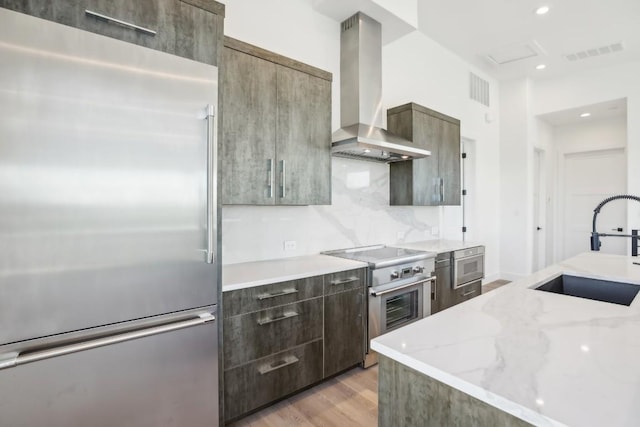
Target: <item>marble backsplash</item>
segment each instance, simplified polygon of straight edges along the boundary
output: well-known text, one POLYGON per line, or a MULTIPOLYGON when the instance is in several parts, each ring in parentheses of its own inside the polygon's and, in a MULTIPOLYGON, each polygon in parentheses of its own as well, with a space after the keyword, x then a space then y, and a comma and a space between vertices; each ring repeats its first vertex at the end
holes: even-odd
POLYGON ((228 264, 314 254, 327 250, 377 244, 393 244, 399 242, 411 242, 437 238, 460 238, 449 233, 458 226, 459 208, 389 206, 389 166, 385 164, 338 158, 332 158, 332 205, 324 206, 222 206, 222 258, 224 264, 228 264), (284 250, 284 241, 295 241, 296 250, 284 250))

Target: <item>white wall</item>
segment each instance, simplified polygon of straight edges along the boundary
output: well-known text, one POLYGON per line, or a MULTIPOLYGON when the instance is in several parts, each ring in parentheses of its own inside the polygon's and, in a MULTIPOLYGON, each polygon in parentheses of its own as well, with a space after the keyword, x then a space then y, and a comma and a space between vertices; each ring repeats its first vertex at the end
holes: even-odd
MULTIPOLYGON (((627 115, 603 119, 590 119, 577 123, 553 127, 553 152, 556 168, 553 172, 556 185, 556 197, 562 198, 563 180, 566 155, 573 153, 618 149, 625 149, 627 145, 627 119, 627 115)), ((562 200, 556 199, 556 208, 554 212, 554 222, 558 230, 556 234, 557 238, 554 242, 554 262, 561 261, 562 256, 561 244, 564 237, 563 223, 564 213, 562 200)), ((607 170, 594 171, 602 181, 607 179, 607 170)), ((590 217, 591 211, 585 212, 585 216, 590 217)), ((636 223, 634 228, 640 228, 640 223, 636 223)), ((585 250, 588 250, 587 242, 585 239, 585 250)), ((600 219, 601 223, 603 218, 601 214, 600 219)), ((625 242, 624 247, 629 246, 625 242)))
MULTIPOLYGON (((567 77, 537 81, 535 85, 535 96, 533 100, 533 115, 544 114, 622 98, 627 98, 627 189, 629 194, 640 195, 640 170, 637 166, 640 162, 640 86, 637 79, 640 74, 640 61, 606 68, 601 68, 573 74, 567 77)), ((640 227, 640 203, 628 202, 627 229, 640 227)))
MULTIPOLYGON (((503 218, 500 232, 502 245, 501 270, 504 277, 515 277, 531 273, 530 267, 512 254, 517 250, 522 249, 522 243, 516 240, 520 237, 512 233, 514 229, 526 231, 522 239, 530 239, 534 230, 529 225, 529 217, 516 215, 515 205, 512 201, 521 197, 522 192, 530 191, 532 184, 532 174, 527 172, 523 182, 523 175, 512 165, 519 164, 523 167, 530 165, 534 153, 530 150, 531 140, 536 141, 537 137, 536 133, 545 132, 544 127, 536 126, 537 116, 623 98, 627 98, 627 189, 630 194, 640 195, 640 170, 634 166, 640 163, 640 86, 637 82, 637 77, 640 73, 640 61, 627 64, 573 73, 567 76, 540 80, 529 83, 528 94, 524 95, 524 82, 513 82, 515 93, 508 87, 509 83, 501 82, 501 121, 505 124, 501 138, 502 154, 503 158, 501 176, 503 182, 502 207, 503 215, 511 215, 503 218), (525 126, 534 131, 527 130, 529 141, 523 136, 518 143, 509 133, 516 135, 518 126, 525 126), (522 108, 527 109, 526 120, 522 120, 521 113, 522 108), (513 179, 519 180, 518 185, 512 185, 506 181, 513 179), (516 121, 508 115, 517 116, 516 121), (514 143, 521 146, 512 147, 514 143)), ((640 203, 628 203, 627 229, 640 227, 640 203)), ((531 259, 530 255, 523 252, 525 259, 531 259)), ((548 139, 548 135, 543 135, 541 140, 548 139)))
MULTIPOLYGON (((444 237, 460 238, 459 228, 463 224, 453 225, 460 217, 460 208, 412 207, 388 207, 388 166, 363 162, 333 159, 333 205, 328 207, 271 207, 223 206, 223 263, 230 263, 316 253, 320 250, 375 243, 396 243, 399 235, 405 242, 428 239, 431 226, 442 227, 444 237), (369 173, 371 186, 356 189, 345 186, 350 174, 364 173, 369 173), (285 240, 296 240, 298 249, 294 252, 283 253, 281 241, 285 240)), ((477 212, 468 212, 482 228, 471 233, 475 240, 487 246, 486 265, 487 275, 497 277, 499 270, 499 144, 498 122, 487 123, 484 116, 487 111, 497 111, 497 83, 478 70, 473 70, 463 61, 420 33, 414 32, 383 47, 383 103, 385 108, 412 101, 460 119, 462 135, 475 142, 477 157, 475 166, 477 182, 477 212), (492 84, 492 110, 468 99, 468 74, 471 69, 492 84)), ((339 127, 339 23, 315 11, 310 0, 226 0, 225 34, 326 70, 333 73, 332 125, 335 130, 339 127)))
POLYGON ((530 133, 530 114, 531 81, 524 79, 500 83, 500 132, 500 147, 501 151, 500 174, 501 200, 500 205, 501 217, 500 236, 501 258, 501 274, 504 279, 515 280, 522 276, 531 272, 532 256, 532 207, 533 145, 530 133))

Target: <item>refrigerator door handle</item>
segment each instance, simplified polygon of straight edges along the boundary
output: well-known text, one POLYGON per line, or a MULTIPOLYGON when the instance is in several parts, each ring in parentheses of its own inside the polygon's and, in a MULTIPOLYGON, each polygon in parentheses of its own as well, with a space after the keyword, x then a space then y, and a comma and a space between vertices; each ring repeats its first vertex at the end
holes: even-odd
POLYGON ((209 104, 206 109, 207 129, 207 185, 206 189, 207 195, 207 234, 206 239, 207 243, 206 252, 206 263, 213 264, 215 259, 215 237, 217 234, 217 167, 218 160, 217 151, 217 121, 215 115, 215 107, 209 104))
POLYGON ((10 368, 30 363, 92 349, 160 334, 203 324, 208 322, 215 321, 215 316, 211 313, 203 313, 194 318, 179 321, 167 324, 123 333, 94 339, 67 345, 56 346, 32 352, 27 352, 23 354, 15 352, 4 354, 0 354, 0 369, 10 368))

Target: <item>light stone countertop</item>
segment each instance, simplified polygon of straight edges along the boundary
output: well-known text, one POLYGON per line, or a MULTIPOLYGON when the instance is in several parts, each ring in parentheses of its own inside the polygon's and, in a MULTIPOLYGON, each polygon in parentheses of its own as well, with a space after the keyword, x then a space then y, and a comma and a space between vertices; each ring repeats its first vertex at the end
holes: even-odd
POLYGON ((222 265, 222 288, 223 292, 302 278, 339 272, 359 268, 367 267, 366 263, 325 255, 313 255, 270 260, 222 265))
POLYGON ((640 294, 627 306, 534 290, 540 283, 564 273, 631 283, 640 285, 640 265, 633 264, 638 258, 590 252, 576 256, 517 281, 374 339, 371 347, 379 353, 526 421, 539 426, 640 426, 640 294))
POLYGON ((421 250, 439 253, 449 252, 483 245, 481 243, 473 242, 468 242, 455 240, 437 239, 429 240, 409 243, 398 243, 391 246, 412 249, 421 250))

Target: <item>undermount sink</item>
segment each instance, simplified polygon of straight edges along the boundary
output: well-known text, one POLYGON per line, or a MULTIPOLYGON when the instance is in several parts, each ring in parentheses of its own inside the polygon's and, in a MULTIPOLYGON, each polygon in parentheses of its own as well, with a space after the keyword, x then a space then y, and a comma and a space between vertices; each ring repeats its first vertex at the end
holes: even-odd
POLYGON ((569 275, 563 274, 540 285, 534 289, 538 290, 578 297, 629 306, 640 290, 640 285, 597 279, 569 275))

